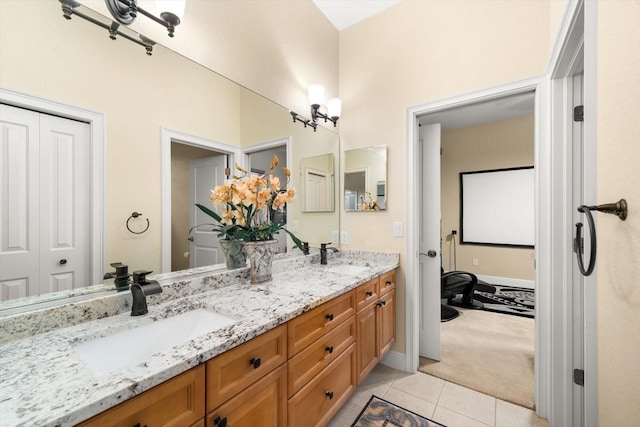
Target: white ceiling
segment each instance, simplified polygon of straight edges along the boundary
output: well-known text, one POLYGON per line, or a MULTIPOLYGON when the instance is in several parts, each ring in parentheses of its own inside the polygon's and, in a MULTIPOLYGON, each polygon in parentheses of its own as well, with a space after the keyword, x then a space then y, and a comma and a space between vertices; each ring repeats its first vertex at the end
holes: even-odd
POLYGON ((385 9, 398 3, 401 0, 312 0, 316 5, 336 28, 340 31, 352 25, 378 13, 385 9))
POLYGON ((456 108, 421 116, 419 119, 421 125, 441 123, 442 132, 454 129, 477 125, 529 115, 534 113, 534 93, 531 92, 498 99, 456 108))

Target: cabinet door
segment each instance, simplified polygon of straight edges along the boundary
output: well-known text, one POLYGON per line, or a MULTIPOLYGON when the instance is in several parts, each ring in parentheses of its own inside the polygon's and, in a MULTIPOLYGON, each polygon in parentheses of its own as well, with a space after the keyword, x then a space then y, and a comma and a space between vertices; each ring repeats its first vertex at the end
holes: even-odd
POLYGON ((356 331, 357 353, 357 362, 356 367, 357 371, 358 385, 379 361, 379 335, 377 332, 377 304, 371 304, 356 315, 356 331))
POLYGON ((346 401, 352 393, 356 386, 355 357, 355 344, 352 344, 349 348, 323 370, 289 400, 288 411, 288 427, 319 427, 324 426, 346 401))
POLYGON ((379 277, 379 291, 380 297, 391 291, 395 290, 396 284, 396 274, 395 270, 385 273, 379 277))
POLYGON ((378 285, 380 279, 376 278, 364 284, 359 286, 356 289, 356 312, 360 311, 364 308, 377 301, 379 296, 378 285))
POLYGON ((136 425, 161 426, 171 426, 180 427, 193 424, 204 416, 204 396, 205 366, 201 365, 127 401, 79 425, 83 427, 92 426, 98 427, 107 426, 115 426, 130 427, 136 425))
POLYGON ((282 325, 267 332, 233 349, 226 352, 207 362, 207 411, 211 411, 267 374, 287 360, 286 351, 286 325, 282 325))
POLYGON ((283 427, 287 426, 286 365, 282 365, 278 368, 224 404, 207 415, 206 427, 217 427, 221 426, 234 427, 252 426, 271 427, 283 427))
POLYGON ((378 316, 378 321, 379 343, 380 347, 379 356, 381 359, 390 349, 395 341, 396 321, 395 289, 382 296, 377 304, 378 316))

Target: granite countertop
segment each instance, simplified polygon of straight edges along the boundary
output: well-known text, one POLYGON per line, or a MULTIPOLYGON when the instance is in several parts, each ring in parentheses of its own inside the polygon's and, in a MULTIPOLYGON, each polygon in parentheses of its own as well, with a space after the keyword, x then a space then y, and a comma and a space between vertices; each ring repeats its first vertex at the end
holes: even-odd
MULTIPOLYGON (((338 258, 335 262, 369 267, 360 274, 342 274, 331 270, 331 265, 308 264, 289 268, 274 268, 273 281, 260 285, 251 285, 243 281, 190 295, 180 296, 149 305, 149 314, 134 318, 127 312, 51 330, 28 337, 0 344, 0 426, 72 426, 151 388, 277 326, 398 266, 398 254, 367 253, 354 251, 351 257, 338 258), (73 345, 133 328, 198 308, 204 308, 238 320, 231 325, 153 355, 140 364, 97 375, 78 357, 73 345)), ((206 277, 197 280, 208 282, 206 277)))

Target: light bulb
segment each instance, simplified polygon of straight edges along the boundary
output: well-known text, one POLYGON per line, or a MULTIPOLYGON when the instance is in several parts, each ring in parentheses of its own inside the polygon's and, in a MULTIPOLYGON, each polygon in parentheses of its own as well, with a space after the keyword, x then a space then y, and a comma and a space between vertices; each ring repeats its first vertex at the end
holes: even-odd
POLYGON ((318 107, 323 104, 324 98, 324 93, 325 89, 324 86, 318 84, 314 84, 308 87, 308 96, 310 105, 313 105, 318 107))
POLYGON ((327 101, 327 115, 332 118, 339 118, 341 114, 341 110, 342 102, 339 98, 333 98, 327 101))
POLYGON ((186 0, 155 0, 157 10, 161 13, 167 12, 172 14, 177 17, 179 21, 182 21, 184 14, 186 4, 186 0))

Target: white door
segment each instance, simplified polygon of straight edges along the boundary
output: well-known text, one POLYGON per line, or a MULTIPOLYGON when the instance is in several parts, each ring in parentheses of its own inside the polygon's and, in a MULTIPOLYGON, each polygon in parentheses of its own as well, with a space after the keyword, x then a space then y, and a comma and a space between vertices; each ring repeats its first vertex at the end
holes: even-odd
POLYGON ((304 210, 308 212, 317 211, 325 211, 331 209, 329 198, 330 198, 330 177, 326 172, 320 171, 305 167, 305 181, 304 185, 305 197, 305 201, 304 210))
MULTIPOLYGON (((197 203, 206 206, 220 213, 222 207, 213 205, 209 197, 214 187, 223 183, 225 179, 225 169, 227 161, 227 155, 218 155, 190 161, 190 204, 191 208, 190 221, 190 227, 205 224, 212 224, 216 221, 204 213, 194 205, 197 203)), ((219 239, 216 232, 207 227, 199 227, 191 233, 189 264, 191 268, 222 263, 226 261, 219 245, 219 239)))
POLYGON ((0 159, 0 185, 2 205, 0 212, 0 299, 5 300, 76 288, 90 284, 90 167, 90 129, 88 124, 4 105, 1 105, 2 149, 0 159))
POLYGON ((441 127, 439 123, 426 126, 421 126, 419 131, 421 164, 420 170, 420 210, 421 214, 420 223, 419 262, 419 296, 421 304, 419 320, 419 355, 435 360, 440 360, 440 308, 441 292, 440 279, 441 275, 440 238, 440 207, 441 201, 440 144, 441 127))
MULTIPOLYGON (((572 293, 573 343, 572 348, 573 358, 572 363, 573 369, 584 370, 585 321, 584 316, 584 278, 578 269, 577 262, 573 261, 572 274, 572 293)), ((574 120, 572 125, 573 177, 573 198, 572 208, 573 219, 572 223, 585 222, 584 216, 577 211, 577 207, 589 203, 585 194, 584 183, 583 136, 583 122, 574 120)), ((584 387, 573 382, 572 386, 573 404, 573 426, 584 426, 583 418, 584 412, 584 387)), ((583 104, 583 74, 577 74, 572 77, 572 87, 573 102, 569 104, 572 108, 583 104)), ((588 231, 585 231, 584 248, 585 257, 589 258, 590 249, 588 231)), ((585 259, 585 263, 590 262, 585 259)))

